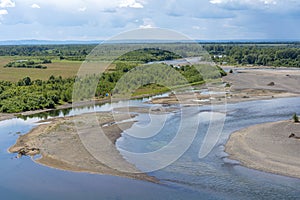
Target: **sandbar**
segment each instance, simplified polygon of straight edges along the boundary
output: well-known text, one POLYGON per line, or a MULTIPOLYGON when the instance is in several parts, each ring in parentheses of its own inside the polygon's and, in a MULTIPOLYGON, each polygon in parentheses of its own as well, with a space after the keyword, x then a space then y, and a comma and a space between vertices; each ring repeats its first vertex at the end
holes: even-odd
POLYGON ((159 183, 157 179, 139 171, 135 166, 125 160, 120 154, 115 145, 116 140, 121 136, 122 130, 130 128, 134 122, 129 119, 134 117, 133 115, 117 114, 113 114, 109 112, 102 112, 100 113, 85 114, 78 116, 51 119, 45 121, 28 133, 19 137, 15 145, 9 148, 9 152, 14 153, 18 153, 19 156, 30 156, 41 155, 41 158, 33 159, 36 162, 49 167, 77 172, 84 172, 117 176, 159 183), (78 130, 84 130, 79 134, 87 134, 87 138, 92 145, 94 141, 97 141, 97 137, 104 138, 100 144, 97 144, 100 149, 97 153, 97 157, 91 154, 83 143, 79 135, 78 130), (118 170, 109 166, 104 163, 111 163, 115 166, 118 166, 125 170, 118 170), (103 131, 104 135, 99 135, 99 125, 103 131), (97 123, 93 122, 96 116, 97 123), (109 142, 105 139, 108 138, 109 142))
POLYGON ((300 150, 300 128, 300 123, 295 123, 291 121, 283 121, 261 124, 249 127, 238 131, 232 134, 225 147, 225 151, 229 154, 229 158, 233 160, 238 160, 243 166, 263 171, 286 176, 300 178, 300 158, 299 154, 300 150), (289 137, 293 132, 296 137, 289 137))

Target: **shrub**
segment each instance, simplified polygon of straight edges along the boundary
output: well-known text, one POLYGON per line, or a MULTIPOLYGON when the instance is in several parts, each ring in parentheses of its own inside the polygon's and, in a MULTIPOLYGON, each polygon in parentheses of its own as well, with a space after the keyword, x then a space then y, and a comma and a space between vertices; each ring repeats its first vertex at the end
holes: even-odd
POLYGON ((296 123, 300 122, 299 121, 299 119, 296 113, 295 113, 292 118, 294 119, 292 120, 296 123))

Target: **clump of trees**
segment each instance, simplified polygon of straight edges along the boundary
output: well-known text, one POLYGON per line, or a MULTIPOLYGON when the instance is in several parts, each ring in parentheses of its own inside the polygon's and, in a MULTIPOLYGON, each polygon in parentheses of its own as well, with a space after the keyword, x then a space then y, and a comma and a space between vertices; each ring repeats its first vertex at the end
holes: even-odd
POLYGON ((30 68, 43 69, 47 69, 47 66, 43 65, 44 64, 48 64, 53 62, 49 59, 44 59, 42 60, 37 60, 39 61, 31 60, 20 60, 12 62, 9 63, 4 66, 5 67, 22 68, 30 68))
POLYGON ((145 63, 156 61, 171 60, 181 58, 181 57, 172 52, 167 51, 159 49, 153 48, 145 48, 143 49, 136 50, 125 54, 118 58, 119 61, 139 61, 145 63))
POLYGON ((61 79, 63 77, 57 77, 51 76, 48 81, 37 80, 31 81, 30 77, 26 77, 16 83, 13 83, 5 81, 0 81, 0 112, 11 113, 49 108, 55 108, 55 106, 61 104, 65 102, 72 102, 72 89, 74 81, 74 78, 61 79))

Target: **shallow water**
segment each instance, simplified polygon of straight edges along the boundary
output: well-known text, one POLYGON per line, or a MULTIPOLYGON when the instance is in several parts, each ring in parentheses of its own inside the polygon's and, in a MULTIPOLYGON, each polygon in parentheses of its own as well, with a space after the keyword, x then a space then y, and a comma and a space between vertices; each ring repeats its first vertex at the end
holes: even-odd
MULTIPOLYGON (((112 199, 300 199, 300 180, 252 170, 239 166, 236 162, 225 159, 224 145, 231 132, 254 124, 289 119, 295 111, 300 111, 300 98, 285 98, 260 101, 245 102, 227 105, 227 115, 224 129, 218 143, 209 155, 203 159, 199 159, 198 152, 209 124, 208 120, 202 120, 197 135, 188 151, 178 160, 166 168, 150 173, 160 179, 164 184, 160 185, 118 177, 102 175, 95 175, 84 173, 75 173, 53 169, 36 164, 27 157, 19 159, 15 159, 16 155, 7 153, 7 149, 15 142, 19 134, 24 134, 34 127, 41 118, 37 117, 24 119, 14 119, 0 122, 0 189, 1 199, 112 199)), ((158 135, 145 139, 137 139, 125 134, 118 140, 117 147, 135 152, 146 152, 156 150, 167 144, 174 137, 172 129, 176 130, 180 116, 177 112, 167 115, 167 122, 158 135)), ((52 117, 70 115, 96 111, 107 111, 116 106, 126 106, 129 102, 121 102, 113 105, 107 104, 101 106, 51 113, 52 117)), ((210 105, 198 108, 192 107, 182 109, 190 109, 191 112, 208 114, 211 110, 210 105)), ((143 114, 138 117, 138 125, 147 126, 150 118, 143 114)), ((137 106, 152 106, 142 103, 142 99, 135 101, 130 101, 130 105, 137 106)), ((46 115, 40 117, 47 118, 46 115)), ((154 115, 151 117, 159 117, 154 115)), ((219 108, 224 111, 222 107, 219 108)))
MULTIPOLYGON (((232 104, 227 105, 227 114, 224 128, 217 144, 210 154, 202 160, 197 156, 202 142, 208 128, 209 120, 200 120, 200 124, 197 135, 189 149, 181 158, 169 166, 151 174, 168 183, 168 184, 175 185, 197 191, 202 190, 216 194, 219 198, 234 199, 300 199, 300 180, 271 174, 245 168, 238 165, 238 162, 227 159, 224 150, 224 146, 230 134, 231 133, 242 128, 261 123, 290 119, 293 113, 300 110, 300 98, 286 98, 282 99, 276 99, 260 101, 255 101, 232 104)), ((147 140, 134 138, 126 134, 117 143, 120 148, 139 153, 142 152, 154 151, 169 143, 168 142, 176 135, 176 130, 170 136, 170 130, 177 128, 178 124, 179 116, 175 114, 169 116, 166 125, 158 135, 147 140)), ((200 113, 206 113, 212 108, 209 106, 204 106, 199 108, 184 108, 191 109, 191 113, 196 110, 200 113)), ((141 124, 145 124, 149 123, 149 118, 145 117, 139 118, 141 124)), ((220 111, 224 111, 223 107, 219 106, 220 111)), ((215 112, 218 111, 218 106, 216 106, 215 112)), ((135 162, 134 158, 129 161, 135 162)))

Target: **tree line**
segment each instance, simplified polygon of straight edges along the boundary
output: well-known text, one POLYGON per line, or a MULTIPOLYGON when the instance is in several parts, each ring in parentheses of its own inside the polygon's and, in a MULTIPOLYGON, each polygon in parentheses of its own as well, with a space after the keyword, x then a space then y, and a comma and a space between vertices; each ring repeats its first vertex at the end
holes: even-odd
POLYGON ((94 97, 98 98, 102 98, 109 94, 117 95, 128 92, 132 90, 154 84, 170 87, 192 83, 202 83, 207 79, 216 79, 227 74, 219 67, 214 70, 210 70, 213 66, 203 65, 187 65, 180 68, 174 68, 165 64, 142 65, 137 62, 117 61, 115 70, 105 72, 100 76, 94 75, 90 75, 83 77, 64 78, 51 76, 47 81, 37 80, 33 80, 29 77, 24 78, 15 83, 4 81, 0 81, 0 112, 9 113, 15 113, 34 110, 45 109, 51 109, 59 105, 66 103, 72 103, 73 99, 73 88, 77 87, 80 93, 75 96, 80 98, 74 100, 78 101, 89 100, 94 97), (126 76, 127 73, 132 75, 126 76))
MULTIPOLYGON (((246 44, 225 43, 221 44, 203 44, 203 48, 209 53, 213 61, 222 64, 249 65, 275 66, 296 67, 300 67, 300 43, 289 43, 285 44, 281 43, 276 44, 266 43, 250 43, 246 44)), ((97 46, 93 44, 83 44, 77 45, 12 45, 0 46, 0 56, 35 56, 49 58, 57 58, 62 60, 83 61, 85 60, 87 55, 97 46)), ((167 60, 179 57, 171 53, 166 51, 148 48, 141 51, 134 51, 129 54, 121 56, 118 60, 125 61, 138 60, 142 62, 148 62, 160 60, 167 60)), ((173 47, 176 52, 180 52, 180 57, 199 56, 200 52, 196 45, 186 44, 181 44, 177 46, 179 48, 173 47)), ((119 44, 107 45, 103 44, 99 53, 104 55, 103 60, 111 58, 117 52, 121 52, 123 46, 119 44)), ((168 47, 173 46, 170 44, 161 44, 160 47, 168 47)), ((204 53, 202 56, 206 56, 204 53)))
POLYGON ((215 62, 222 64, 243 65, 269 66, 280 67, 280 66, 287 67, 300 67, 300 45, 297 43, 293 44, 285 45, 274 45, 276 46, 268 45, 254 45, 256 44, 248 45, 217 45, 219 44, 213 45, 206 45, 205 48, 210 54, 215 62))

